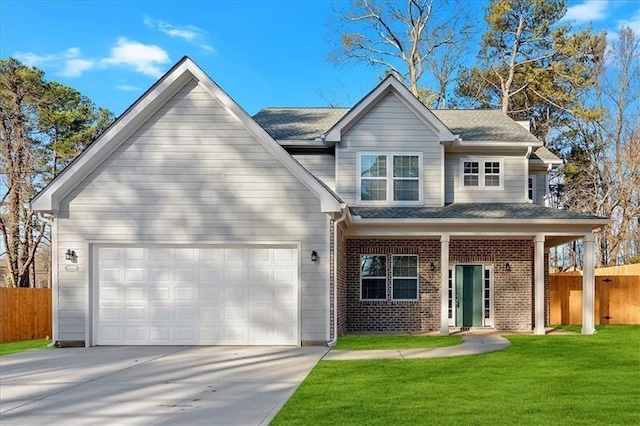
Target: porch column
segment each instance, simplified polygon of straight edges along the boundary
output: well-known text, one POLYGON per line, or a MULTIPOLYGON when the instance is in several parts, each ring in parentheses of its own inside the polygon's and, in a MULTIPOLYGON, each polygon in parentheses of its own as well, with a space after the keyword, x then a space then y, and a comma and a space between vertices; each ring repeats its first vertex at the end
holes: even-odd
POLYGON ((441 269, 441 335, 445 336, 449 335, 448 316, 448 292, 449 270, 449 248, 450 236, 444 233, 441 237, 441 259, 440 263, 441 269))
POLYGON ((544 310, 545 306, 544 299, 544 252, 545 234, 536 234, 534 240, 535 244, 534 261, 534 274, 535 280, 534 293, 535 314, 534 318, 535 322, 534 327, 534 334, 539 335, 545 335, 545 319, 544 310))
POLYGON ((584 247, 583 278, 582 301, 582 326, 581 333, 590 335, 595 333, 594 302, 595 298, 594 255, 594 233, 587 233, 584 237, 584 247))

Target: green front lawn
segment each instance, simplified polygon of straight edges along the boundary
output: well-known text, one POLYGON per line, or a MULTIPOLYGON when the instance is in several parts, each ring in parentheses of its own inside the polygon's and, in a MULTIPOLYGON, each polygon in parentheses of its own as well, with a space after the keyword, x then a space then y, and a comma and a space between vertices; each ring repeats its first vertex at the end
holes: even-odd
POLYGON ((602 326, 594 336, 571 335, 545 336, 522 335, 508 336, 513 345, 502 351, 472 356, 430 359, 354 361, 321 361, 273 421, 272 425, 364 424, 371 425, 413 424, 464 425, 623 425, 640 424, 640 326, 602 326))
POLYGON ((345 335, 340 337, 333 349, 342 350, 369 350, 392 349, 406 349, 433 348, 457 345, 463 342, 461 336, 426 336, 406 335, 402 336, 384 335, 345 335))
POLYGON ((38 339, 34 340, 30 340, 17 342, 5 343, 0 344, 0 356, 6 355, 32 349, 47 349, 48 347, 49 340, 45 339, 38 339))

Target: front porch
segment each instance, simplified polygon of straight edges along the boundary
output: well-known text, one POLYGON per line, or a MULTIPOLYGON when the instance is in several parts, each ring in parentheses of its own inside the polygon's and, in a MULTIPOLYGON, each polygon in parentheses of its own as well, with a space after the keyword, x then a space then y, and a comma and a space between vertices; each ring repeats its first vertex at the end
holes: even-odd
MULTIPOLYGON (((438 330, 443 336, 460 329, 475 329, 543 333, 549 322, 548 251, 559 242, 579 237, 575 235, 548 235, 541 233, 529 237, 499 235, 479 236, 443 233, 438 236, 431 235, 419 238, 352 236, 345 235, 342 246, 345 260, 343 282, 338 284, 338 319, 344 323, 338 325, 339 333, 417 333, 438 330), (376 271, 365 265, 364 261, 377 263, 376 271)), ((583 334, 594 334, 593 300, 594 282, 593 273, 584 275, 584 299, 583 334)), ((582 235, 585 241, 585 252, 593 252, 593 234, 582 235)), ((585 270, 593 271, 593 256, 584 256, 585 270)))

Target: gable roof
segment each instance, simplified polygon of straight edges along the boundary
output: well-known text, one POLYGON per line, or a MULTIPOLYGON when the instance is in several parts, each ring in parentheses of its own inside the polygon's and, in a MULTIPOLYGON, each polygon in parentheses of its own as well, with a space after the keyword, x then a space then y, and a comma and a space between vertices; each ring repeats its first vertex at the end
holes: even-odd
POLYGON ((338 212, 344 206, 337 195, 316 179, 298 162, 291 156, 231 98, 217 85, 189 58, 185 56, 152 86, 79 156, 40 192, 31 202, 31 209, 38 211, 58 211, 60 201, 117 149, 123 142, 187 83, 194 79, 213 97, 219 101, 230 115, 236 118, 255 138, 265 148, 287 169, 320 199, 322 212, 338 212))
MULTIPOLYGON (((463 141, 490 141, 507 142, 516 141, 540 144, 539 140, 515 121, 496 110, 446 110, 432 109, 431 112, 453 133, 459 135, 463 141)), ((351 110, 347 108, 264 108, 253 117, 272 137, 279 140, 294 139, 313 139, 318 138, 332 127, 351 110)))
POLYGON ((381 100, 390 93, 394 93, 403 104, 436 133, 440 141, 452 141, 456 139, 455 135, 421 102, 401 83, 393 76, 393 75, 389 75, 375 88, 362 99, 342 117, 323 135, 323 139, 329 142, 339 142, 342 135, 381 100))

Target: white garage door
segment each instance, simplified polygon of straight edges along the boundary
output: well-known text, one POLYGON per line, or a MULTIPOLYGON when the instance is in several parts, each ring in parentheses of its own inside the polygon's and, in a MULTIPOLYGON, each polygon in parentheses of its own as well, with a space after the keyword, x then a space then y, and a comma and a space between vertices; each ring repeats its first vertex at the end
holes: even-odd
POLYGON ((205 345, 298 344, 297 250, 293 248, 211 248, 157 247, 98 247, 97 252, 97 293, 94 342, 98 345, 205 345))

